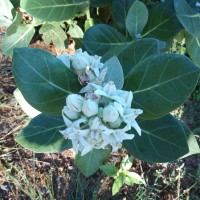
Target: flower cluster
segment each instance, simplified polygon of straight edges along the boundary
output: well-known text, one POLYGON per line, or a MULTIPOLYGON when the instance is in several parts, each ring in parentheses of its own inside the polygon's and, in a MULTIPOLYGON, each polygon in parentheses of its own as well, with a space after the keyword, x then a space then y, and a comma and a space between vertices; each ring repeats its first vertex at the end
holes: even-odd
POLYGON ((104 70, 104 66, 100 61, 101 57, 95 56, 91 56, 86 52, 78 51, 75 55, 70 57, 70 59, 72 66, 76 71, 81 83, 86 85, 83 90, 79 91, 86 93, 84 97, 78 94, 71 94, 66 97, 66 104, 62 111, 63 118, 67 127, 65 130, 60 131, 66 139, 70 139, 72 142, 74 152, 77 153, 80 151, 82 156, 94 149, 103 149, 108 148, 108 144, 112 146, 112 151, 117 151, 122 145, 123 140, 129 140, 134 138, 134 134, 126 133, 133 127, 140 136, 141 134, 141 130, 135 119, 140 113, 141 115, 143 111, 139 109, 135 109, 131 108, 133 96, 132 92, 121 90, 117 90, 113 81, 109 81, 108 83, 104 83, 104 77, 106 73, 104 70))

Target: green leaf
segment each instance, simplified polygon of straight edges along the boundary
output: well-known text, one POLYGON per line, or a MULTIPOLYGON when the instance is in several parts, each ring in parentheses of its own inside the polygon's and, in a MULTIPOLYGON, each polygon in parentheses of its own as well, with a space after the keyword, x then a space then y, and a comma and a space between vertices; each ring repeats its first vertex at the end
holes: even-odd
POLYGON ((108 25, 103 24, 99 24, 90 28, 84 35, 84 45, 86 49, 89 53, 94 54, 101 56, 103 56, 104 60, 103 58, 104 61, 107 60, 113 56, 117 55, 118 53, 122 51, 122 49, 129 45, 130 43, 127 38, 125 38, 122 34, 118 32, 110 26, 108 25))
POLYGON ((111 4, 112 0, 100 0, 102 1, 96 0, 90 0, 91 6, 96 7, 101 7, 106 6, 110 4, 111 4))
POLYGON ((81 47, 82 45, 83 36, 84 34, 82 30, 79 26, 75 24, 71 24, 69 27, 68 34, 75 40, 76 48, 76 49, 81 47))
POLYGON ((190 5, 184 0, 174 0, 174 7, 175 5, 176 14, 179 20, 186 30, 191 34, 195 36, 200 36, 200 28, 199 30, 200 24, 200 14, 190 7, 190 5))
POLYGON ((186 157, 193 155, 194 154, 199 154, 200 152, 200 148, 196 139, 192 131, 183 123, 179 124, 182 126, 185 131, 185 136, 187 140, 187 143, 190 151, 181 158, 186 157))
POLYGON ((146 119, 153 119, 161 117, 165 115, 173 110, 182 104, 187 99, 194 89, 197 83, 199 76, 200 70, 186 57, 181 55, 175 54, 160 54, 158 55, 154 55, 145 59, 133 68, 125 80, 124 89, 129 91, 133 91, 134 98, 132 104, 132 108, 141 108, 144 112, 139 118, 146 119))
POLYGON ((124 170, 129 170, 130 169, 132 165, 133 159, 127 155, 121 162, 120 167, 121 168, 124 170))
POLYGON ((21 7, 20 6, 20 0, 10 0, 11 4, 12 3, 15 8, 21 7))
POLYGON ((67 36, 65 32, 61 27, 60 25, 56 25, 58 26, 51 24, 44 24, 41 28, 39 32, 39 33, 43 35, 42 36, 43 39, 46 44, 50 44, 52 42, 59 48, 63 50, 65 50, 66 49, 65 44, 66 39, 67 41, 67 36))
POLYGON ((19 26, 23 26, 22 24, 23 18, 23 14, 22 12, 18 12, 15 17, 12 23, 6 30, 6 35, 7 37, 17 32, 17 30, 19 26))
POLYGON ((87 155, 81 156, 80 153, 76 155, 75 160, 77 165, 79 169, 85 176, 89 176, 95 173, 99 168, 99 167, 103 162, 109 155, 110 151, 109 149, 93 149, 93 150, 86 154, 87 155))
POLYGON ((144 29, 142 35, 142 37, 155 38, 165 41, 168 41, 174 37, 182 28, 182 27, 175 14, 174 6, 173 4, 173 0, 169 0, 164 3, 162 3, 158 4, 151 9, 149 13, 149 18, 147 24, 144 29))
POLYGON ((123 185, 125 182, 125 174, 121 172, 117 178, 114 182, 112 188, 112 193, 113 197, 116 193, 118 193, 120 189, 123 185))
POLYGON ((9 26, 12 22, 13 17, 12 12, 13 6, 9 0, 0 0, 0 26, 9 26))
POLYGON ((126 182, 130 183, 131 182, 133 184, 145 184, 145 181, 141 178, 142 177, 137 174, 138 173, 133 172, 129 172, 125 175, 127 176, 125 180, 125 184, 126 182))
POLYGON ((28 0, 21 0, 21 7, 28 13, 32 16, 43 20, 44 21, 52 22, 53 21, 62 21, 70 19, 75 17, 76 15, 81 14, 87 10, 88 8, 88 0, 55 0, 28 0))
POLYGON ((165 42, 162 42, 156 39, 150 38, 152 39, 147 38, 149 39, 143 39, 135 41, 121 51, 117 56, 123 68, 123 70, 125 77, 129 74, 130 70, 132 70, 135 65, 138 64, 147 57, 156 54, 160 54, 161 52, 165 47, 165 42))
POLYGON ((34 108, 29 104, 28 103, 24 98, 22 94, 18 88, 16 90, 15 88, 14 95, 17 101, 22 109, 29 117, 33 118, 40 114, 40 112, 34 108))
POLYGON ((186 33, 186 43, 187 51, 190 56, 190 57, 194 63, 200 67, 200 55, 199 57, 200 53, 200 36, 198 37, 193 36, 188 33, 186 33))
POLYGON ((132 5, 129 10, 128 13, 126 20, 126 27, 130 35, 133 39, 138 37, 142 31, 146 24, 148 19, 148 12, 147 8, 144 3, 140 2, 141 1, 136 0, 132 5))
POLYGON ((66 128, 66 126, 62 118, 63 117, 58 117, 41 114, 34 118, 33 118, 26 128, 25 128, 19 133, 15 139, 15 141, 25 148, 38 153, 55 153, 63 151, 68 149, 72 147, 71 145, 71 141, 70 140, 66 140, 58 130, 62 130, 66 128))
POLYGON ((187 138, 189 138, 191 134, 188 130, 184 129, 182 123, 169 114, 161 118, 154 120, 145 120, 139 121, 139 125, 142 130, 142 134, 140 137, 135 130, 131 130, 132 134, 135 133, 133 140, 128 140, 124 141, 123 146, 127 149, 130 154, 139 159, 144 161, 151 162, 166 162, 173 161, 181 157, 189 152, 189 150, 187 142, 187 138), (188 135, 187 137, 186 139, 186 135, 188 135))
POLYGON ((94 18, 89 18, 91 19, 87 19, 85 22, 84 27, 85 32, 91 27, 95 25, 96 24, 98 24, 98 20, 97 20, 94 18))
POLYGON ((117 167, 116 167, 112 165, 103 165, 98 167, 102 170, 103 170, 104 173, 108 176, 113 177, 111 176, 116 176, 118 171, 117 167))
POLYGON ((16 31, 15 33, 8 36, 6 35, 3 40, 2 46, 1 47, 3 54, 10 56, 12 56, 14 48, 27 47, 31 40, 35 32, 35 30, 33 26, 31 25, 20 25, 22 26, 18 26, 16 31))
POLYGON ((68 94, 74 93, 78 93, 81 89, 77 79, 77 75, 65 66, 65 64, 57 58, 46 51, 40 49, 23 48, 19 49, 15 49, 13 58, 12 67, 14 77, 17 85, 27 102, 36 109, 46 114, 61 115, 61 111, 66 103, 66 98, 68 94))
POLYGON ((131 6, 135 0, 113 0, 112 3, 112 15, 114 24, 118 30, 124 33, 126 33, 126 20, 128 12, 131 6))
POLYGON ((104 81, 107 82, 112 81, 114 82, 117 89, 122 89, 124 82, 124 76, 122 67, 117 57, 115 56, 106 61, 103 68, 107 68, 107 73, 106 73, 104 81))

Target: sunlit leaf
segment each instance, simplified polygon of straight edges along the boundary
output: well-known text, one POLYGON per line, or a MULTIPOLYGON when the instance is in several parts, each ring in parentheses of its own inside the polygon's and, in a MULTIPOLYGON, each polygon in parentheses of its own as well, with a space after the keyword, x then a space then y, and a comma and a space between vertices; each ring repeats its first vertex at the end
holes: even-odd
POLYGON ((52 41, 56 46, 57 47, 61 49, 64 50, 66 49, 65 42, 67 40, 67 36, 63 29, 58 25, 56 26, 52 24, 44 24, 40 29, 39 33, 42 34, 42 37, 44 41, 46 44, 50 44, 52 41))
POLYGON ((14 48, 27 47, 31 40, 35 32, 35 30, 33 26, 31 25, 20 25, 22 26, 18 26, 15 33, 8 36, 6 35, 3 40, 1 47, 3 54, 10 56, 12 56, 14 48))
POLYGON ((21 0, 21 7, 32 16, 43 20, 46 21, 52 22, 53 21, 62 21, 67 20, 73 18, 78 14, 81 14, 87 10, 88 8, 89 1, 87 0, 72 0, 74 1, 68 0, 27 0, 21 0))

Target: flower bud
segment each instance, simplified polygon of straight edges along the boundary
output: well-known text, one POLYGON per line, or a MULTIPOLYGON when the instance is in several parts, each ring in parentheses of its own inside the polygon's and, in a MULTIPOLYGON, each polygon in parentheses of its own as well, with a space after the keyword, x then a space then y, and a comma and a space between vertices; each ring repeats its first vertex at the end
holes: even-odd
POLYGON ((79 116, 79 112, 68 110, 70 109, 66 106, 64 106, 63 111, 63 112, 69 119, 74 120, 78 118, 79 116))
POLYGON ((85 101, 84 102, 82 108, 82 112, 83 112, 85 116, 90 117, 96 115, 98 112, 98 104, 94 101, 89 99, 85 101))
POLYGON ((110 81, 104 86, 103 91, 110 96, 112 96, 116 94, 116 87, 113 81, 110 81))
POLYGON ((68 108, 70 111, 81 112, 82 107, 84 99, 83 97, 77 94, 70 94, 72 95, 68 95, 66 99, 66 103, 68 108))
POLYGON ((74 69, 79 70, 84 70, 86 67, 87 66, 89 65, 88 57, 89 55, 84 53, 83 54, 81 49, 79 49, 74 55, 72 58, 72 65, 74 69))
POLYGON ((109 122, 113 123, 116 122, 119 117, 119 114, 116 108, 110 104, 111 105, 106 106, 103 111, 103 119, 105 122, 109 122))
POLYGON ((115 128, 113 129, 120 127, 121 123, 122 123, 122 119, 119 117, 115 122, 111 123, 109 123, 111 128, 115 128))

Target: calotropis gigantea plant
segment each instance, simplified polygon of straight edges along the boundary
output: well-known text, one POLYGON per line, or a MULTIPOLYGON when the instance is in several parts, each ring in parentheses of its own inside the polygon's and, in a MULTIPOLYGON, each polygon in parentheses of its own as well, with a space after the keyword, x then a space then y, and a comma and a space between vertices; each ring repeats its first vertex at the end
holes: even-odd
MULTIPOLYGON (((197 142, 193 134, 184 124, 169 113, 185 102, 196 86, 199 76, 199 65, 198 56, 199 48, 198 43, 200 32, 198 28, 199 18, 197 1, 181 0, 169 0, 147 6, 142 1, 134 0, 103 0, 102 5, 111 5, 113 25, 99 24, 92 27, 84 34, 83 43, 87 52, 78 50, 73 56, 65 55, 57 58, 49 53, 40 49, 19 48, 14 50, 12 68, 16 83, 28 103, 41 112, 37 117, 33 118, 27 127, 23 129, 15 140, 24 147, 36 152, 59 152, 73 147, 76 154, 76 163, 80 170, 87 176, 92 175, 109 155, 110 151, 115 151, 120 147, 127 149, 130 154, 142 160, 150 162, 166 162, 174 160, 200 152, 197 142), (186 34, 186 46, 193 62, 186 57, 178 54, 165 53, 171 41, 183 28, 186 34)), ((48 1, 48 7, 46 1, 32 0, 27 1, 22 0, 23 9, 34 17, 50 22, 64 20, 65 12, 62 16, 55 14, 60 11, 65 2, 68 6, 68 0, 48 1)), ((77 1, 75 6, 90 1, 77 1)))
MULTIPOLYGON (((76 157, 76 162, 80 170, 87 176, 92 174, 97 170, 99 165, 109 156, 110 151, 116 151, 122 147, 126 148, 130 154, 142 160, 153 162, 168 162, 184 156, 200 152, 195 138, 191 131, 180 121, 168 113, 183 103, 194 88, 197 82, 199 75, 199 69, 187 58, 181 55, 164 53, 149 56, 140 61, 124 75, 122 67, 117 57, 112 57, 103 64, 100 57, 96 55, 91 56, 86 52, 80 49, 73 55, 64 54, 58 58, 43 50, 26 48, 15 49, 12 64, 13 72, 17 85, 26 99, 33 107, 42 112, 41 114, 31 120, 28 126, 22 130, 15 140, 24 147, 36 152, 59 152, 73 147, 76 157)), ((137 40, 134 45, 138 45, 145 42, 149 46, 149 41, 155 43, 154 47, 159 52, 159 41, 152 39, 137 40)))

